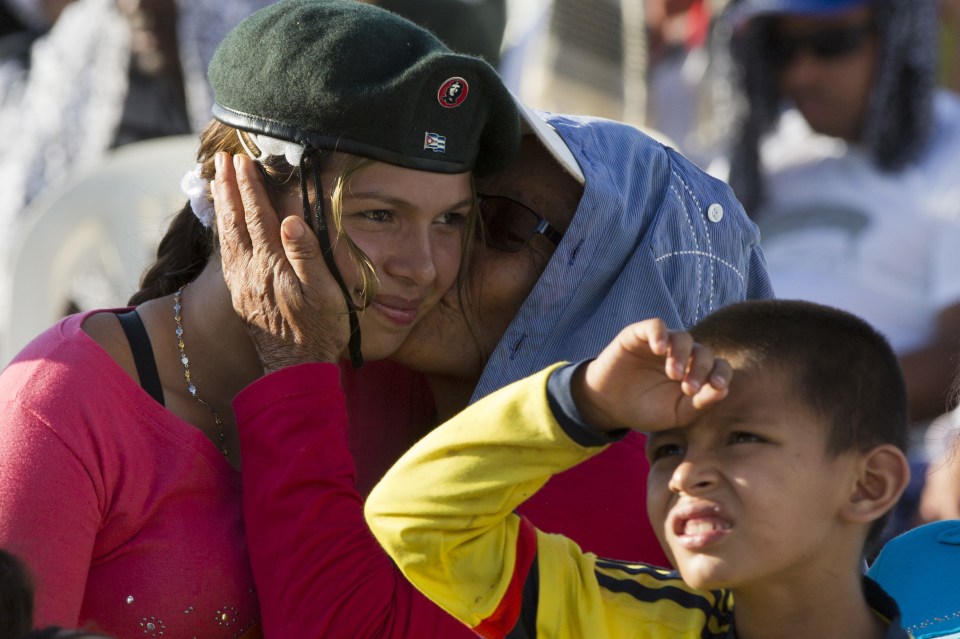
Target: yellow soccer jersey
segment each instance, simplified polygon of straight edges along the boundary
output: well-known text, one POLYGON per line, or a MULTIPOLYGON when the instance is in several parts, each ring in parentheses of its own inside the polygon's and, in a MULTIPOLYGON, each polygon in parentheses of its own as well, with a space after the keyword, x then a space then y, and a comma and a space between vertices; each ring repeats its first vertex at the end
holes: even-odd
MULTIPOLYGON (((547 379, 555 367, 498 391, 477 403, 421 440, 389 471, 367 500, 366 515, 372 531, 408 579, 429 598, 484 637, 518 639, 733 639, 733 597, 728 591, 702 592, 686 586, 675 571, 602 559, 583 551, 568 538, 539 531, 512 511, 554 475, 601 451, 604 436, 565 430, 555 417, 547 391, 547 379)), ((897 608, 875 583, 865 580, 866 595, 877 613, 890 621, 888 639, 910 637, 899 627, 897 608)))

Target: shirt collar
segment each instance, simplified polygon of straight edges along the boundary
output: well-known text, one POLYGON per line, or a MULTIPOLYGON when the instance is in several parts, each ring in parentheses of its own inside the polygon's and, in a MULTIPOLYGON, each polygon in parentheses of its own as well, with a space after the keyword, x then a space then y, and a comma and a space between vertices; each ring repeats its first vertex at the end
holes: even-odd
POLYGON ((884 591, 882 587, 870 578, 864 575, 863 579, 865 595, 868 603, 873 610, 882 620, 888 624, 885 639, 912 639, 912 635, 902 627, 901 614, 895 601, 884 591))

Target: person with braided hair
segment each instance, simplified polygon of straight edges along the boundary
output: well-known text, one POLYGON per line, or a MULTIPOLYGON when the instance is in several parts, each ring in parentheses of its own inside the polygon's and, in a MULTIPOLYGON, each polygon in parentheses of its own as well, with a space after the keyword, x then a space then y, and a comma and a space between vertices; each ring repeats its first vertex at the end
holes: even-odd
POLYGON ((812 300, 843 308, 866 318, 892 341, 906 375, 912 421, 922 424, 947 410, 947 393, 954 371, 955 339, 960 330, 960 251, 960 180, 960 99, 937 85, 937 0, 738 0, 723 15, 732 30, 731 52, 744 108, 734 119, 728 182, 760 228, 771 277, 777 296, 812 300))

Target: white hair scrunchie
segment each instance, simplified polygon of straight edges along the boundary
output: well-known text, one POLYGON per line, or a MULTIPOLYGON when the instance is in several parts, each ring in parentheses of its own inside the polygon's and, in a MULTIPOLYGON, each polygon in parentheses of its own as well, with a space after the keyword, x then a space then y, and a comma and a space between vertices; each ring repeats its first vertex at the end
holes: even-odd
POLYGON ((201 173, 202 165, 198 163, 194 169, 185 173, 181 180, 180 187, 184 194, 188 197, 192 210, 203 226, 207 228, 212 228, 215 214, 214 206, 208 196, 210 182, 202 177, 201 173))

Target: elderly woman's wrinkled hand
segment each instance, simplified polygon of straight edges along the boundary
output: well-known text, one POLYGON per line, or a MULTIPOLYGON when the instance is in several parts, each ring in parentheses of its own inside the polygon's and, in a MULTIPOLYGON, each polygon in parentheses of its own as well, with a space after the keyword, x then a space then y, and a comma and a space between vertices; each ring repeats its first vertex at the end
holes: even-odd
POLYGON ((281 219, 270 200, 257 167, 250 158, 219 153, 216 159, 217 170, 212 189, 215 204, 222 270, 235 310, 244 321, 257 350, 266 373, 289 366, 309 362, 336 362, 345 349, 349 336, 348 313, 341 292, 325 265, 317 239, 300 216, 292 215, 281 219))

